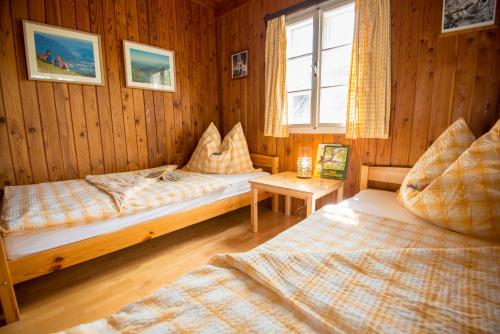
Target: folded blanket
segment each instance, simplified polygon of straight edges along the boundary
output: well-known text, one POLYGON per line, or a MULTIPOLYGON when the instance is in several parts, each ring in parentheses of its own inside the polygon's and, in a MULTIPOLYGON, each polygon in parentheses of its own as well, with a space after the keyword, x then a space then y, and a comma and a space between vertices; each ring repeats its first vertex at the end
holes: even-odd
POLYGON ((134 195, 121 203, 121 210, 117 207, 114 197, 94 186, 85 180, 75 180, 16 186, 12 187, 5 187, 4 202, 1 218, 1 229, 3 233, 28 232, 43 229, 80 225, 136 212, 169 204, 176 203, 203 196, 224 189, 228 184, 213 176, 182 171, 176 171, 184 176, 182 180, 173 182, 159 182, 149 183, 134 195))
POLYGON ((136 195, 138 191, 153 183, 157 182, 157 178, 149 178, 148 176, 155 173, 167 170, 171 171, 177 168, 176 164, 162 167, 146 170, 98 175, 87 175, 85 178, 89 183, 97 187, 111 196, 114 200, 120 212, 124 203, 124 202, 136 195))
POLYGON ((130 305, 108 318, 70 329, 65 333, 137 333, 141 332, 160 333, 182 332, 197 333, 239 333, 244 332, 267 333, 356 333, 360 332, 397 333, 465 332, 495 333, 500 323, 500 247, 487 247, 439 249, 423 248, 382 250, 336 251, 317 253, 250 252, 242 254, 228 254, 215 257, 212 263, 184 276, 140 301, 130 305))
POLYGON ((364 251, 343 251, 319 253, 265 253, 251 252, 243 254, 230 254, 216 257, 212 263, 225 263, 241 271, 281 297, 289 307, 306 318, 308 323, 314 324, 318 331, 331 333, 338 332, 350 333, 359 332, 400 332, 411 333, 432 332, 439 328, 439 332, 495 332, 500 324, 500 247, 481 247, 483 248, 374 250, 364 251))

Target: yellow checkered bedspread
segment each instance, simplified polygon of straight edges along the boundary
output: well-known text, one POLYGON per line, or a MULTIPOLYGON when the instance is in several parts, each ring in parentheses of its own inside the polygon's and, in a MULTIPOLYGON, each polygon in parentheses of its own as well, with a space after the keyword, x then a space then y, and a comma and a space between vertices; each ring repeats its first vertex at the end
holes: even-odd
POLYGON ((228 184, 213 176, 176 170, 177 174, 183 175, 183 179, 179 181, 160 181, 149 184, 134 196, 127 199, 120 210, 110 195, 84 180, 75 180, 44 183, 33 185, 24 185, 5 188, 3 207, 1 218, 1 228, 3 233, 28 232, 43 229, 85 224, 121 215, 125 215, 144 210, 203 196, 225 188, 228 184))
POLYGON ((129 305, 110 317, 70 329, 66 333, 143 333, 355 333, 378 332, 383 333, 472 332, 493 333, 500 328, 500 247, 425 223, 403 223, 329 205, 265 244, 247 253, 218 255, 210 263, 182 277, 138 302, 129 305))

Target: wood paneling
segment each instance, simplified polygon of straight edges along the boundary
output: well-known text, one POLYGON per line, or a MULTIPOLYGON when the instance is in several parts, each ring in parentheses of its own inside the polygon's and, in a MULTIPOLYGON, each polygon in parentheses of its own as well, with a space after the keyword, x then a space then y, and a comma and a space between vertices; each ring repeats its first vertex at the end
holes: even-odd
POLYGON ((95 173, 133 170, 169 163, 185 163, 194 148, 200 134, 211 122, 219 123, 216 71, 216 50, 214 9, 205 5, 209 2, 180 0, 7 0, 0 2, 0 157, 0 184, 25 184, 76 178, 95 173), (31 81, 27 79, 22 23, 24 19, 100 34, 102 44, 105 86, 97 86, 31 81), (177 93, 156 92, 125 87, 122 39, 126 39, 176 51, 177 93))
POLYGON ((440 36, 441 2, 433 0, 412 0, 404 1, 392 0, 391 18, 392 106, 390 139, 386 140, 346 140, 343 135, 316 135, 292 134, 289 138, 277 139, 263 136, 264 96, 264 60, 265 28, 263 16, 299 2, 295 0, 270 1, 252 0, 218 17, 216 21, 219 76, 223 125, 226 132, 238 121, 242 121, 252 151, 280 156, 280 170, 294 170, 298 151, 301 146, 312 146, 315 152, 318 143, 342 143, 352 145, 352 154, 344 194, 349 197, 358 191, 358 178, 361 164, 373 164, 403 166, 411 166, 446 127, 458 117, 464 117, 477 137, 488 130, 499 116, 500 46, 500 33, 498 29, 487 30, 450 36, 440 36), (230 80, 230 54, 245 49, 249 51, 249 77, 241 80, 230 80))
POLYGON ((485 132, 499 116, 500 33, 494 29, 440 37, 441 5, 440 1, 424 0, 392 1, 392 106, 390 139, 386 140, 346 140, 343 135, 312 135, 296 134, 282 140, 263 136, 264 110, 264 55, 265 33, 264 15, 300 2, 296 0, 263 1, 259 0, 229 2, 174 0, 12 0, 0 2, 0 92, 0 184, 23 184, 83 177, 87 174, 131 170, 167 163, 185 163, 201 134, 211 120, 227 131, 240 120, 243 124, 251 151, 279 156, 281 170, 293 170, 300 146, 313 146, 325 142, 345 143, 353 146, 345 193, 348 197, 358 191, 359 166, 363 163, 410 166, 450 123, 460 117, 464 117, 477 137, 485 132), (104 86, 95 86, 27 81, 21 19, 28 19, 100 34, 103 45, 103 61, 106 66, 104 86), (127 88, 124 84, 122 45, 123 38, 174 50, 176 54, 177 92, 169 93, 127 88), (249 78, 238 80, 230 80, 230 54, 249 49, 249 78), (224 9, 220 17, 214 18, 214 4, 224 9))

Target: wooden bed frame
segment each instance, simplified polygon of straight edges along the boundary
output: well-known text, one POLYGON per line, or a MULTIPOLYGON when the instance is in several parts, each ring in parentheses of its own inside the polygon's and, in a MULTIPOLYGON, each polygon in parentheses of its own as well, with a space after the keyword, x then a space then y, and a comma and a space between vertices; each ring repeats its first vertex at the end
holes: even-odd
MULTIPOLYGON (((249 192, 183 211, 132 226, 113 232, 54 248, 13 260, 8 260, 3 244, 3 238, 0 238, 0 301, 7 324, 19 320, 19 310, 13 285, 43 275, 104 255, 183 228, 249 205, 251 201, 251 194, 249 190, 249 192)), ((279 158, 250 153, 254 166, 274 174, 279 172, 279 158)), ((277 196, 262 192, 259 196, 259 201, 272 197, 273 208, 277 206, 277 196)))
POLYGON ((393 167, 373 166, 363 165, 360 170, 360 191, 368 188, 368 182, 371 181, 383 182, 388 183, 400 185, 411 168, 401 167, 393 167))

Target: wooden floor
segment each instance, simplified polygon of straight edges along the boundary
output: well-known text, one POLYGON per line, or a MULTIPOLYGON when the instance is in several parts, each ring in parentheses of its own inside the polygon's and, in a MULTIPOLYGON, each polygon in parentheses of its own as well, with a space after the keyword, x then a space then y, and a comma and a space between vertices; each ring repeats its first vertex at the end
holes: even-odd
POLYGON ((185 273, 209 261, 212 255, 218 253, 247 251, 266 241, 298 222, 301 218, 272 213, 267 208, 261 207, 259 214, 259 232, 255 234, 249 233, 250 221, 249 208, 247 207, 184 229, 67 269, 17 285, 16 290, 21 312, 21 320, 8 326, 0 328, 0 333, 46 333, 64 329, 75 325, 104 317, 118 310, 123 306, 153 291, 185 273))

